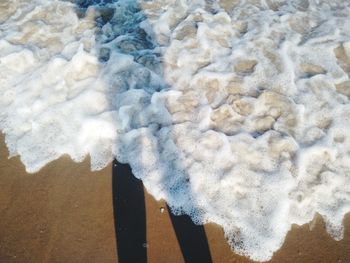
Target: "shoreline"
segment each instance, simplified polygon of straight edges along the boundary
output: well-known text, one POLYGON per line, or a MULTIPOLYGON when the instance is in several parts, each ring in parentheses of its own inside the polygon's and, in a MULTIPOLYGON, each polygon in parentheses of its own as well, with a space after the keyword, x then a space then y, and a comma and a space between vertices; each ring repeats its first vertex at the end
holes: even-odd
MULTIPOLYGON (((120 216, 114 211, 116 207, 112 200, 117 197, 112 184, 115 172, 130 173, 113 169, 112 163, 99 172, 91 172, 88 158, 81 163, 74 163, 67 155, 45 166, 39 173, 28 175, 18 157, 8 159, 8 154, 3 135, 0 135, 0 211, 1 215, 0 226, 0 262, 117 262, 118 233, 115 229, 115 223, 122 222, 120 216)), ((147 251, 147 262, 184 262, 184 258, 195 255, 198 248, 194 247, 188 248, 186 233, 191 229, 203 236, 200 228, 191 223, 183 216, 177 217, 171 216, 164 201, 157 202, 144 189, 145 223, 144 234, 147 240, 142 249, 147 251)), ((350 262, 350 218, 349 213, 344 220, 345 232, 342 241, 336 241, 327 234, 324 224, 318 215, 315 221, 314 228, 310 230, 309 224, 301 226, 294 226, 287 236, 282 248, 275 253, 273 258, 268 262, 350 262)), ((221 228, 214 224, 207 224, 202 228, 206 237, 210 255, 213 262, 254 262, 246 258, 233 253, 225 239, 221 228)), ((128 174, 129 179, 126 186, 133 190, 139 182, 128 174)), ((128 225, 131 217, 127 215, 126 220, 128 225)), ((132 207, 127 203, 127 207, 132 207)))

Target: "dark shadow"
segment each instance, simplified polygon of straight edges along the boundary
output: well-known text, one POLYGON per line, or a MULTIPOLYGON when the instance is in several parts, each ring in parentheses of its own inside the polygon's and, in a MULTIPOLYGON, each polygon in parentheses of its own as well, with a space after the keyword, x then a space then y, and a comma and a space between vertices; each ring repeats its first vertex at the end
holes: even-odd
POLYGON ((117 251, 119 263, 147 262, 146 227, 146 216, 144 194, 142 181, 134 177, 131 171, 130 166, 126 164, 122 164, 115 160, 113 163, 112 184, 113 198, 113 206, 115 230, 117 241, 117 251))
MULTIPOLYGON (((129 90, 143 90, 148 94, 148 98, 143 102, 148 105, 153 94, 167 88, 166 81, 162 78, 163 74, 162 55, 156 42, 152 37, 153 33, 146 30, 150 26, 144 26, 148 18, 137 0, 122 1, 114 0, 64 0, 75 3, 77 16, 84 19, 89 8, 94 8, 96 27, 95 38, 98 52, 97 56, 101 64, 108 64, 113 54, 118 53, 132 56, 135 63, 139 65, 137 69, 127 69, 113 73, 114 84, 110 84, 108 98, 110 103, 111 111, 117 110, 123 103, 118 96, 129 90)), ((114 160, 113 165, 112 178, 113 208, 118 257, 120 263, 138 263, 147 262, 146 225, 145 200, 142 181, 138 179, 132 174, 130 166, 114 160)), ((212 262, 207 240, 203 226, 196 226, 187 215, 175 216, 170 213, 171 219, 185 262, 212 262)), ((125 133, 136 128, 142 128, 142 112, 135 112, 131 119, 129 126, 121 132, 125 133)), ((167 188, 172 191, 176 190, 178 184, 188 183, 185 177, 180 179, 167 188)), ((159 126, 154 132, 156 137, 159 131, 163 128, 159 126)), ((118 161, 131 163, 135 161, 126 159, 118 161)), ((166 155, 160 158, 169 161, 166 155)), ((167 171, 164 171, 163 177, 168 176, 167 171)), ((139 151, 139 157, 142 158, 142 151, 139 151)), ((137 145, 142 147, 142 141, 137 145)))
MULTIPOLYGON (((177 216, 170 212, 170 216, 172 224, 176 234, 181 250, 184 259, 186 263, 208 263, 212 262, 211 256, 207 239, 203 225, 195 225, 192 221, 189 216, 183 215, 177 216)), ((169 212, 170 210, 169 206, 168 208, 169 212)))
MULTIPOLYGON (((113 209, 118 258, 120 263, 139 262, 147 262, 146 214, 145 207, 144 191, 142 181, 133 176, 129 164, 122 164, 115 160, 113 161, 112 182, 113 204, 113 209)), ((202 225, 195 225, 187 215, 176 216, 170 212, 169 215, 179 243, 185 263, 208 263, 212 262, 210 251, 204 228, 202 225)))

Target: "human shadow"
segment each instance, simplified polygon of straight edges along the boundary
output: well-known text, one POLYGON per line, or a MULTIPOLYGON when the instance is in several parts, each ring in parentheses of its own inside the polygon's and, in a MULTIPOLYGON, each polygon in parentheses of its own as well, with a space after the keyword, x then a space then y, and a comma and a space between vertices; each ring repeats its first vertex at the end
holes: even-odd
MULTIPOLYGON (((183 257, 185 262, 193 262, 208 263, 212 262, 210 251, 207 239, 203 225, 195 225, 192 221, 189 216, 185 215, 181 215, 177 216, 169 212, 173 227, 175 231, 181 250, 183 257)), ((169 206, 167 210, 170 210, 169 206)))
POLYGON ((147 262, 146 214, 144 194, 142 181, 134 177, 132 173, 129 165, 120 163, 114 159, 113 163, 112 180, 113 204, 113 210, 115 229, 115 233, 117 241, 117 248, 118 260, 120 263, 135 262, 147 262))
MULTIPOLYGON (((139 262, 147 262, 146 214, 144 192, 142 181, 134 177, 129 165, 120 163, 114 159, 112 169, 112 182, 113 204, 113 209, 115 228, 115 233, 117 241, 117 249, 118 259, 120 263, 139 262)), ((185 215, 176 216, 170 212, 169 214, 185 262, 190 263, 208 263, 212 262, 210 251, 203 225, 195 225, 192 221, 189 216, 185 215)))
MULTIPOLYGON (((133 57, 133 62, 139 65, 137 70, 125 68, 113 74, 113 85, 108 77, 110 88, 108 98, 112 112, 117 110, 124 102, 118 96, 124 92, 132 91, 143 92, 150 98, 154 94, 167 86, 166 82, 160 78, 154 78, 153 75, 162 76, 163 69, 161 54, 157 49, 156 41, 152 37, 152 32, 145 32, 146 27, 149 31, 151 25, 147 26, 147 18, 137 0, 68 0, 76 4, 78 17, 83 18, 89 8, 93 8, 95 12, 96 32, 95 36, 96 42, 99 47, 97 56, 101 63, 119 67, 109 61, 118 61, 110 59, 117 53, 133 57)), ((147 262, 146 216, 144 190, 142 181, 134 177, 129 164, 121 164, 138 161, 120 157, 129 150, 124 148, 122 154, 115 153, 119 161, 113 160, 112 182, 113 210, 118 259, 119 263, 147 262)), ((174 216, 170 211, 171 221, 175 231, 185 262, 212 262, 208 243, 203 226, 195 225, 187 215, 174 216)), ((129 126, 124 133, 143 128, 131 120, 129 126)), ((175 190, 177 183, 189 182, 183 178, 181 179, 167 190, 175 190)), ((168 175, 169 170, 159 168, 160 172, 165 179, 168 175)), ((134 113, 133 117, 139 123, 143 121, 142 117, 134 113)), ((132 158, 140 158, 140 163, 144 157, 140 149, 138 157, 133 156, 132 158)), ((154 124, 155 134, 163 128, 154 124)), ((167 154, 159 153, 161 159, 166 160, 167 154)), ((133 143, 139 147, 143 147, 142 141, 133 143)))

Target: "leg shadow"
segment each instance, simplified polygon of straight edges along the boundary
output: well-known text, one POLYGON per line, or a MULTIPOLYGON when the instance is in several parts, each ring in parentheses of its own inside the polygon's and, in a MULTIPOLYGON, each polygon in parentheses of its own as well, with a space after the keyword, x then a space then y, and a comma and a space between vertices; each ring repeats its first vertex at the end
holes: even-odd
POLYGON ((112 182, 113 202, 114 220, 117 245, 118 263, 147 263, 146 231, 146 218, 144 193, 142 181, 135 178, 131 171, 130 166, 126 164, 122 164, 114 160, 113 163, 112 182))
POLYGON ((186 263, 211 263, 212 261, 208 243, 204 228, 202 225, 196 225, 191 221, 190 217, 186 215, 176 216, 171 213, 169 206, 168 208, 173 227, 176 233, 177 239, 179 243, 183 257, 186 263))

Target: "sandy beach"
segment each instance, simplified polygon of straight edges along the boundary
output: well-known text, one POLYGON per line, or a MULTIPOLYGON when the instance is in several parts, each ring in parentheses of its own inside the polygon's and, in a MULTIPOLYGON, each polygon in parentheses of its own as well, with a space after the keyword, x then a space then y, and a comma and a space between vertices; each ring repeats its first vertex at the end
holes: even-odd
POLYGON ((242 1, 104 0, 17 0, 0 2, 0 129, 7 137, 0 136, 0 262, 119 262, 123 263, 170 262, 252 262, 248 260, 278 262, 350 262, 349 216, 350 208, 350 29, 350 2, 345 0, 246 0, 242 1), (19 155, 8 160, 8 154, 19 155))
MULTIPOLYGON (((3 135, 1 139, 0 152, 0 262, 119 262, 131 262, 197 262, 201 260, 216 262, 253 262, 245 258, 237 255, 232 252, 224 238, 223 232, 218 226, 211 224, 200 227, 191 224, 187 217, 170 217, 165 203, 156 201, 144 190, 144 211, 142 201, 136 201, 143 196, 141 183, 129 175, 127 166, 115 163, 98 172, 90 172, 89 160, 79 163, 74 163, 67 156, 49 164, 37 174, 27 174, 18 157, 9 159, 3 135), (137 196, 134 201, 128 197, 137 196)), ((307 225, 296 227, 289 233, 282 249, 276 252, 271 262, 350 262, 350 220, 348 216, 345 223, 346 229, 344 239, 338 242, 334 240, 326 233, 321 219, 317 219, 312 229, 307 225)))

